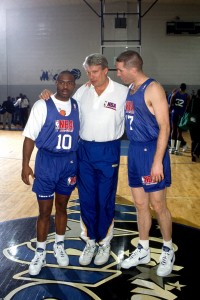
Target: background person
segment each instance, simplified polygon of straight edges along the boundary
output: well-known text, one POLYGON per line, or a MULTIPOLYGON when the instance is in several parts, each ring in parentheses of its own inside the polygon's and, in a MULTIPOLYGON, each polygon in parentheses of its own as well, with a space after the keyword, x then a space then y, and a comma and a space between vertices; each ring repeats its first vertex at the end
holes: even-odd
POLYGON ((152 224, 151 207, 155 213, 158 221, 163 239, 163 246, 159 264, 157 270, 157 275, 162 276, 166 276, 171 273, 175 257, 172 241, 172 222, 171 215, 166 202, 166 188, 170 186, 171 182, 171 174, 169 153, 167 149, 170 129, 168 103, 166 97, 165 91, 159 83, 145 75, 142 69, 143 65, 143 61, 140 55, 134 51, 129 50, 120 54, 116 60, 116 64, 117 74, 125 84, 129 84, 130 86, 126 101, 125 115, 127 136, 130 141, 128 153, 128 177, 134 202, 137 212, 137 220, 139 235, 138 246, 129 257, 122 262, 121 266, 126 269, 141 264, 150 262, 149 233, 152 224))
POLYGON ((171 144, 170 153, 173 154, 180 155, 180 149, 181 143, 183 140, 182 134, 182 130, 178 127, 180 120, 186 110, 188 106, 190 101, 190 97, 188 93, 186 91, 186 84, 182 83, 180 86, 179 90, 172 96, 170 104, 169 111, 171 115, 172 128, 171 133, 171 144))
POLYGON ((3 108, 5 109, 5 113, 3 115, 3 128, 1 129, 5 130, 6 129, 6 125, 7 123, 8 127, 10 131, 11 129, 12 118, 14 110, 14 106, 12 100, 10 96, 8 96, 6 101, 3 102, 2 107, 3 108))
POLYGON ((192 119, 193 122, 192 123, 190 126, 189 130, 191 139, 191 151, 192 161, 195 162, 199 161, 200 151, 200 89, 198 89, 196 95, 192 95, 191 103, 190 104, 188 108, 188 112, 189 110, 193 116, 192 119))
POLYGON ((15 118, 15 123, 19 125, 23 128, 24 128, 28 119, 29 111, 29 101, 26 95, 24 95, 21 93, 20 93, 19 97, 16 98, 16 103, 15 101, 14 105, 16 109, 16 114, 17 114, 18 112, 18 116, 16 115, 15 118), (18 118, 18 123, 17 121, 18 118))
POLYGON ((64 71, 59 74, 56 83, 57 91, 48 101, 38 100, 34 105, 23 133, 25 137, 23 147, 22 175, 22 179, 25 184, 30 185, 29 176, 35 178, 33 184, 32 190, 36 193, 39 209, 39 215, 37 221, 37 239, 35 255, 29 266, 29 275, 36 275, 40 273, 41 269, 45 264, 46 251, 46 243, 50 222, 50 216, 52 211, 54 195, 55 192, 55 233, 54 254, 60 267, 69 265, 69 259, 64 249, 64 241, 67 222, 67 216, 66 209, 69 198, 76 185, 77 161, 76 151, 78 147, 79 129, 79 114, 77 102, 71 96, 75 86, 75 77, 68 71, 64 71), (35 175, 29 165, 30 159, 35 144, 38 149, 35 164, 35 175))
POLYGON ((20 106, 21 122, 22 128, 24 128, 27 122, 29 114, 29 109, 30 105, 29 104, 29 100, 26 95, 22 95, 20 106))

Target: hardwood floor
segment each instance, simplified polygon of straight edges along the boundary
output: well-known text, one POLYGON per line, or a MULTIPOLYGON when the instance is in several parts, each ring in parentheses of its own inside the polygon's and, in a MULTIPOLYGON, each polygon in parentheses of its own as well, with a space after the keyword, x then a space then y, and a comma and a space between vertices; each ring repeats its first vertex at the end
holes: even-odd
MULTIPOLYGON (((38 212, 38 207, 36 201, 35 194, 32 192, 31 187, 24 184, 21 179, 22 148, 23 140, 22 131, 5 131, 1 130, 0 133, 0 214, 0 222, 21 218, 37 216, 38 212)), ((172 180, 172 184, 167 193, 168 206, 171 212, 174 222, 200 228, 200 187, 199 183, 200 179, 200 163, 194 163, 191 161, 190 150, 189 148, 182 156, 171 155, 172 180)), ((122 155, 119 176, 119 182, 117 192, 117 197, 116 201, 119 203, 131 203, 131 199, 130 190, 127 183, 127 168, 126 157, 122 155)), ((34 162, 36 151, 36 147, 32 155, 31 164, 33 168, 34 162)), ((78 199, 78 193, 77 189, 73 193, 71 199, 78 199)), ((185 138, 190 146, 190 138, 188 133, 184 133, 185 138)))

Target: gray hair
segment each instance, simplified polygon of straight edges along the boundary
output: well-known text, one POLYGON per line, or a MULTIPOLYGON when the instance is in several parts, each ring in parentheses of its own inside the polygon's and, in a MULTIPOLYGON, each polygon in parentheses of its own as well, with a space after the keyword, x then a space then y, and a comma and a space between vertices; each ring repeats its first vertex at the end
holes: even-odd
POLYGON ((108 68, 108 62, 107 60, 102 54, 98 53, 93 53, 95 54, 91 54, 85 58, 85 60, 83 64, 83 68, 84 66, 85 70, 88 66, 99 65, 103 68, 102 69, 108 68))

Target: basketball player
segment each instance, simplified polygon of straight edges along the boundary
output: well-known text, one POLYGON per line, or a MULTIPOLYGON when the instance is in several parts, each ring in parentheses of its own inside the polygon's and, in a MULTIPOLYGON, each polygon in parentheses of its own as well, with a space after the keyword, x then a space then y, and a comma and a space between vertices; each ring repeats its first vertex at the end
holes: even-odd
POLYGON ((171 114, 172 129, 171 136, 171 144, 170 153, 173 154, 180 155, 180 149, 181 143, 183 139, 182 135, 182 131, 178 126, 179 123, 181 118, 186 110, 190 102, 190 97, 188 93, 186 91, 186 84, 182 83, 180 86, 179 90, 174 93, 171 99, 170 106, 169 110, 171 114))
POLYGON ((78 147, 78 141, 80 125, 79 122, 79 112, 77 102, 71 96, 75 87, 75 77, 68 71, 63 71, 58 75, 56 83, 57 91, 48 101, 38 100, 34 105, 32 109, 26 126, 23 132, 25 137, 23 145, 22 179, 25 184, 30 185, 30 175, 34 180, 32 190, 36 193, 39 209, 39 215, 37 221, 37 239, 35 255, 30 264, 29 271, 29 275, 38 275, 45 264, 47 235, 49 230, 50 220, 53 205, 54 193, 55 195, 55 232, 54 254, 60 267, 69 265, 69 259, 64 249, 64 242, 67 223, 67 218, 66 209, 69 198, 76 185, 77 163, 77 156, 76 151, 78 147), (34 174, 29 164, 35 144, 38 149, 36 157, 34 174))
POLYGON ((175 257, 172 242, 172 224, 171 215, 167 207, 166 200, 166 188, 170 186, 171 180, 170 160, 167 148, 170 130, 169 119, 169 111, 165 91, 159 83, 145 75, 142 69, 143 61, 140 55, 134 51, 129 50, 120 54, 116 60, 116 64, 117 74, 125 84, 129 84, 130 86, 126 101, 125 115, 126 131, 128 138, 130 142, 128 154, 128 176, 132 194, 137 213, 137 220, 139 235, 139 239, 137 248, 130 256, 122 262, 121 266, 126 269, 141 264, 147 264, 150 260, 149 236, 152 220, 150 206, 154 211, 158 221, 163 239, 163 243, 162 252, 160 258, 160 263, 157 269, 157 275, 162 276, 166 276, 171 273, 175 257))
MULTIPOLYGON (((80 115, 80 138, 78 153, 78 179, 77 181, 80 201, 81 215, 81 226, 82 230, 81 235, 82 239, 87 243, 79 259, 79 263, 85 266, 90 264, 95 255, 94 265, 103 265, 109 260, 111 246, 110 245, 113 235, 115 207, 115 202, 118 178, 118 174, 120 158, 120 139, 124 133, 124 109, 125 101, 128 90, 125 86, 111 80, 108 76, 108 63, 106 58, 97 52, 86 57, 83 66, 89 79, 90 84, 85 84, 78 89, 74 96, 79 105, 80 115)), ((49 90, 44 90, 41 95, 44 99, 49 97, 49 90)))

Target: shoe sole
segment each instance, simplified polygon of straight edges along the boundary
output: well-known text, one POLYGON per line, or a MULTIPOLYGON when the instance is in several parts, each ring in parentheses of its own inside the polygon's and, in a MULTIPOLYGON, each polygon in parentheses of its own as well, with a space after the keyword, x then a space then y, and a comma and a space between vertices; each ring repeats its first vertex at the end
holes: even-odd
POLYGON ((94 260, 94 264, 100 266, 98 265, 103 265, 107 263, 109 259, 110 255, 109 255, 108 259, 106 261, 100 262, 94 260))
POLYGON ((90 264, 92 260, 91 261, 87 263, 83 263, 79 261, 79 264, 82 266, 86 266, 90 264))
POLYGON ((93 255, 93 256, 90 261, 89 261, 86 263, 80 261, 80 260, 79 258, 79 263, 80 265, 85 266, 89 265, 92 261, 92 260, 95 255, 93 255))
POLYGON ((143 261, 136 263, 138 264, 133 264, 128 266, 124 266, 122 265, 120 266, 124 269, 128 269, 132 267, 135 267, 142 264, 148 264, 149 263, 151 259, 146 259, 148 260, 141 260, 143 261))
MULTIPOLYGON (((161 274, 158 273, 158 268, 156 273, 157 275, 157 276, 161 277, 165 277, 169 275, 172 271, 173 269, 173 265, 172 266, 172 269, 170 271, 166 273, 161 275, 161 274)), ((173 264, 174 264, 175 259, 175 255, 174 254, 172 264, 173 264)))
POLYGON ((40 272, 33 272, 29 270, 29 275, 34 276, 38 275, 41 271, 42 268, 46 265, 46 261, 45 260, 40 270, 38 271, 40 272))
POLYGON ((90 261, 86 263, 80 261, 81 257, 79 259, 79 264, 83 266, 85 266, 89 265, 92 261, 92 259, 96 256, 97 252, 96 249, 90 261))

